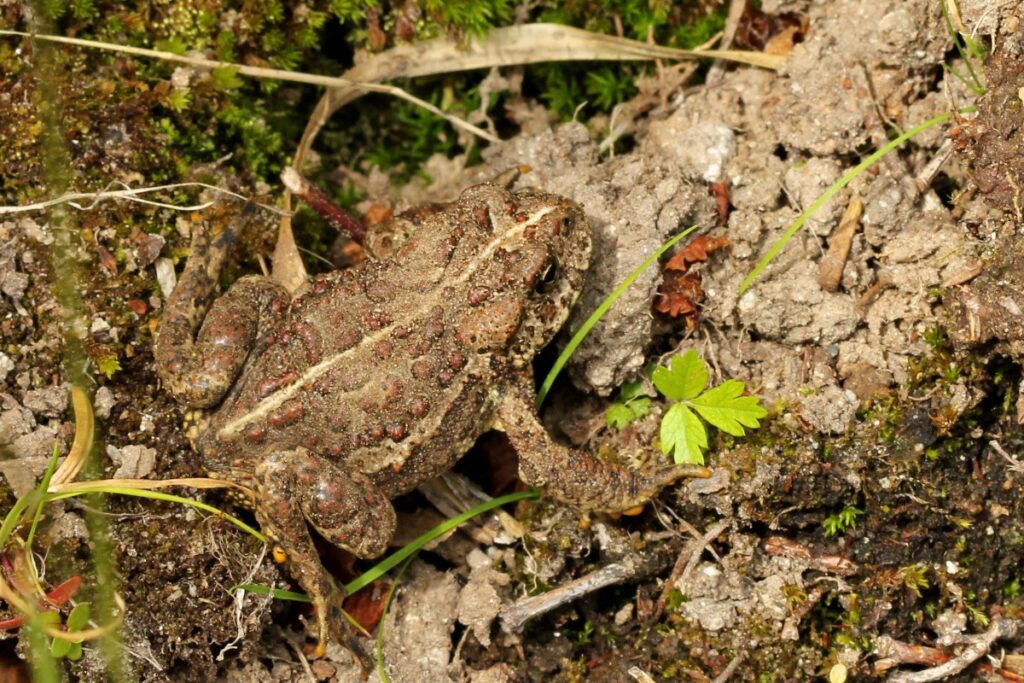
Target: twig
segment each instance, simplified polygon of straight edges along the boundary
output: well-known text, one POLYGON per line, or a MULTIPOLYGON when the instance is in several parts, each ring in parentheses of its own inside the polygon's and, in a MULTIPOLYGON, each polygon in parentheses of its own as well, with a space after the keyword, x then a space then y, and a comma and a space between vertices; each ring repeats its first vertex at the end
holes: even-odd
POLYGON ((732 676, 746 657, 746 653, 742 652, 734 657, 720 674, 713 679, 711 683, 726 683, 732 676))
POLYGON ((303 669, 307 679, 311 683, 316 683, 317 679, 313 673, 312 669, 305 656, 298 645, 290 639, 286 640, 287 645, 291 648, 295 655, 297 660, 303 669))
POLYGON ((659 619, 664 609, 669 593, 676 588, 683 592, 684 588, 695 568, 706 547, 730 526, 731 520, 723 519, 710 527, 703 536, 688 543, 678 556, 672 571, 667 579, 650 620, 653 624, 659 619))
POLYGON ((941 664, 922 671, 913 672, 895 673, 887 679, 889 683, 925 683, 947 679, 962 672, 968 667, 986 654, 997 640, 1015 638, 1019 633, 1022 622, 1014 619, 994 618, 989 627, 984 633, 970 639, 968 646, 958 655, 941 664))
POLYGON ((914 181, 919 194, 923 194, 930 185, 939 170, 952 153, 953 149, 952 140, 946 139, 943 143, 933 157, 921 170, 915 178, 914 181))
POLYGON ((831 238, 827 252, 820 261, 819 268, 818 282, 822 289, 828 292, 836 292, 841 282, 844 269, 849 256, 853 240, 863 214, 863 202, 856 196, 852 196, 831 238))
POLYGON ((854 311, 859 317, 864 318, 867 314, 868 310, 881 293, 890 287, 894 286, 892 275, 888 270, 882 269, 876 276, 876 280, 854 304, 854 311))
POLYGON ((791 558, 807 563, 812 568, 843 576, 847 576, 855 573, 859 570, 857 564, 840 555, 818 555, 805 545, 782 536, 771 536, 765 538, 762 544, 762 548, 766 554, 791 558))
POLYGON ((989 441, 989 446, 997 453, 1006 460, 1012 470, 1019 473, 1024 473, 1024 464, 1006 452, 996 440, 989 441))
MULTIPOLYGON (((724 29, 721 35, 720 48, 725 49, 731 47, 738 26, 747 5, 746 0, 731 0, 726 18, 724 29)), ((719 59, 712 63, 705 80, 708 85, 717 85, 725 75, 725 63, 719 59)))
POLYGON ((614 552, 616 560, 586 575, 568 582, 541 595, 526 597, 503 609, 499 616, 504 630, 508 633, 519 632, 528 620, 548 612, 564 604, 605 587, 633 580, 640 580, 666 570, 675 554, 677 546, 669 541, 650 546, 641 554, 626 547, 614 552))
POLYGON ((635 577, 638 571, 638 562, 633 558, 627 558, 622 561, 606 565, 584 576, 561 585, 544 594, 524 598, 502 610, 500 617, 503 630, 509 633, 520 632, 527 621, 583 596, 609 586, 624 582, 635 577))
POLYGON ((874 652, 880 659, 875 662, 875 672, 882 672, 902 664, 915 664, 931 666, 935 666, 949 661, 950 656, 936 648, 902 642, 888 636, 882 635, 874 639, 874 652))

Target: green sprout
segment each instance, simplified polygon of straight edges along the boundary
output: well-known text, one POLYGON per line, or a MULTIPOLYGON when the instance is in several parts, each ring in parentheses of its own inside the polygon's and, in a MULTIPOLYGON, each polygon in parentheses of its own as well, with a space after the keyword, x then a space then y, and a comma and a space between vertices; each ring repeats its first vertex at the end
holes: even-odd
MULTIPOLYGON (((65 658, 71 661, 78 661, 82 655, 82 643, 60 638, 53 638, 50 648, 50 654, 55 658, 65 658)), ((88 624, 90 613, 90 605, 86 602, 76 604, 68 616, 65 626, 68 633, 81 632, 88 624)), ((41 617, 48 617, 52 616, 54 626, 59 622, 59 615, 55 612, 47 612, 41 617)))
POLYGON ((632 422, 649 414, 651 405, 651 399, 644 391, 644 384, 641 380, 624 384, 619 390, 619 396, 608 409, 605 414, 606 423, 610 426, 620 430, 632 422))
POLYGON ((851 505, 847 505, 839 512, 826 518, 822 523, 822 526, 826 537, 831 537, 847 530, 853 529, 856 525, 856 521, 858 517, 864 514, 864 511, 857 508, 851 505))
POLYGON ((706 364, 691 348, 684 355, 672 357, 669 368, 658 366, 651 375, 655 386, 665 397, 675 402, 663 416, 660 431, 660 445, 663 452, 672 455, 677 464, 704 464, 703 452, 708 446, 707 430, 700 418, 732 436, 745 436, 744 427, 753 429, 760 426, 759 420, 768 414, 756 396, 743 396, 745 384, 733 378, 705 391, 709 378, 706 364))

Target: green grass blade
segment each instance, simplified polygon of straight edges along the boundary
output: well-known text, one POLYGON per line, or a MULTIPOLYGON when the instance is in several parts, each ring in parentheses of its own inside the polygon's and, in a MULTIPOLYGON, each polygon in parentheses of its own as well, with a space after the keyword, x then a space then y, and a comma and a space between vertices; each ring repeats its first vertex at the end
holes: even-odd
POLYGON ((918 134, 950 119, 953 114, 948 112, 931 118, 900 135, 870 155, 823 192, 786 230, 754 268, 744 279, 739 288, 740 296, 746 291, 813 214, 857 177, 891 151, 918 134))
POLYGON ((677 243, 696 230, 698 226, 693 226, 676 235, 661 246, 623 280, 599 305, 572 337, 553 365, 543 382, 538 393, 535 403, 537 410, 542 405, 554 382, 569 359, 592 329, 636 279, 663 254, 677 243))
POLYGON ((270 587, 262 584, 256 584, 248 583, 235 585, 228 589, 228 592, 233 594, 235 591, 243 590, 253 594, 265 597, 270 596, 276 599, 307 603, 312 603, 311 599, 307 594, 270 587))
POLYGON ((436 526, 393 553, 352 581, 345 585, 346 594, 352 594, 362 589, 415 553, 428 543, 462 524, 473 517, 506 504, 539 497, 539 492, 532 490, 514 493, 492 499, 474 507, 436 526))
POLYGON ((38 490, 33 489, 17 500, 5 517, 2 525, 0 525, 0 548, 5 548, 10 537, 25 511, 37 501, 41 495, 38 490))
POLYGON ((965 85, 974 91, 977 96, 984 96, 985 90, 973 67, 973 65, 965 47, 961 35, 955 29, 952 24, 949 14, 947 0, 942 0, 940 3, 944 20, 946 25, 947 31, 953 41, 958 53, 963 61, 971 77, 972 83, 965 82, 965 85))
MULTIPOLYGON (((56 470, 59 456, 59 446, 55 443, 51 458, 46 471, 37 488, 39 495, 31 526, 26 541, 26 548, 31 549, 35 534, 42 516, 43 508, 45 504, 45 494, 48 488, 53 475, 56 470)), ((34 574, 34 564, 30 561, 28 565, 33 568, 34 574)))
POLYGON ((397 590, 400 581, 406 570, 414 557, 410 556, 404 562, 398 570, 390 587, 386 599, 377 628, 375 654, 377 669, 380 680, 384 683, 389 683, 390 679, 386 671, 383 654, 383 640, 385 620, 397 590))

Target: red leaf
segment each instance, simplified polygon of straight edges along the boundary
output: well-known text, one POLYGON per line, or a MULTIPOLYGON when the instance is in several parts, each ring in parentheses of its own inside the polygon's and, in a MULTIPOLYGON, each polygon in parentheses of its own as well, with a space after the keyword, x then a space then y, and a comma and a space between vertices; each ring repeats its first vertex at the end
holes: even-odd
POLYGON ((731 241, 726 237, 710 237, 702 234, 677 251, 663 267, 663 271, 676 271, 687 272, 693 263, 707 261, 710 254, 729 245, 731 241))
POLYGON ((381 619, 387 600, 390 583, 383 579, 379 579, 357 593, 345 599, 343 609, 367 631, 372 631, 381 619))
POLYGON ((69 578, 49 591, 46 598, 46 602, 54 606, 58 607, 67 602, 80 587, 82 580, 80 576, 76 575, 69 578))

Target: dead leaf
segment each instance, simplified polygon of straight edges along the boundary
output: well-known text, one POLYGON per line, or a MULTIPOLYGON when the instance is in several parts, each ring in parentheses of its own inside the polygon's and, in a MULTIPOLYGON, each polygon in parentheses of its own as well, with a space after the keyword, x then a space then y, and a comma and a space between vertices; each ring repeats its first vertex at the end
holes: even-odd
POLYGON ((378 579, 365 588, 345 599, 344 604, 345 611, 361 626, 368 631, 372 631, 381 619, 387 602, 387 597, 391 582, 383 579, 378 579))
POLYGON ((663 280, 653 306, 654 310, 674 318, 683 317, 688 330, 695 329, 699 320, 699 305, 704 299, 701 277, 698 273, 690 273, 689 269, 694 263, 707 261, 710 254, 729 245, 730 241, 725 237, 711 237, 703 235, 696 238, 675 253, 663 267, 663 280))
POLYGON ((796 43, 802 42, 808 29, 807 17, 791 12, 772 14, 766 13, 748 3, 739 21, 733 43, 735 47, 763 52, 774 55, 786 56, 796 43))
POLYGON ((708 185, 709 192, 715 200, 718 213, 719 225, 723 226, 727 224, 729 215, 731 184, 727 181, 722 181, 718 182, 713 182, 708 185))
POLYGON ((702 234, 680 249, 666 262, 663 271, 678 271, 685 273, 693 263, 707 261, 710 254, 729 245, 730 241, 725 237, 710 237, 702 234))
POLYGON ((704 294, 699 276, 695 274, 687 274, 682 276, 666 276, 654 305, 656 311, 674 317, 687 317, 688 328, 690 318, 695 316, 698 311, 696 304, 703 300, 704 294))

